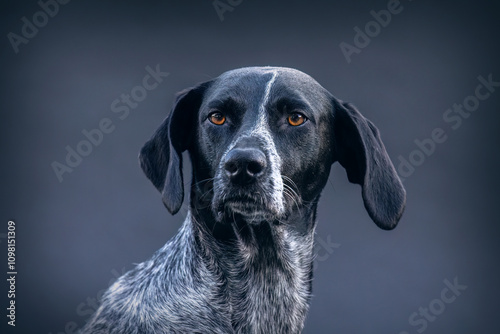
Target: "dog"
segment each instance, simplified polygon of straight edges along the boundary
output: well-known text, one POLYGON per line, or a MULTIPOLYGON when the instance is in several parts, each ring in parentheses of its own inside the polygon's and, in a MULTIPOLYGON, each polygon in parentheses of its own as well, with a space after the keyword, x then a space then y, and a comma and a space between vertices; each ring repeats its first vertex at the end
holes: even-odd
POLYGON ((139 160, 144 173, 161 193, 163 203, 171 214, 176 214, 182 206, 184 195, 182 167, 182 152, 188 151, 192 166, 192 179, 187 216, 177 235, 147 261, 138 265, 115 282, 104 295, 102 304, 84 328, 83 333, 221 333, 301 333, 311 297, 314 255, 313 250, 318 202, 333 163, 338 161, 345 169, 349 181, 360 185, 365 208, 376 225, 385 230, 392 230, 397 224, 405 208, 405 191, 382 142, 377 128, 350 104, 340 101, 307 74, 294 69, 278 67, 247 67, 226 72, 216 78, 180 93, 171 112, 140 152, 139 160))

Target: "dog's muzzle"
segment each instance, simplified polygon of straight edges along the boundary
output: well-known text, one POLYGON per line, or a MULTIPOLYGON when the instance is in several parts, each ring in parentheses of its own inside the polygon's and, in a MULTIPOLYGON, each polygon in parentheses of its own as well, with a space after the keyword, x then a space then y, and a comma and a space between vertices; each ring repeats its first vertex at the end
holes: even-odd
POLYGON ((281 182, 280 172, 275 170, 278 166, 275 166, 263 150, 259 147, 255 145, 249 146, 241 145, 237 145, 227 152, 220 163, 218 172, 215 177, 214 188, 213 210, 216 215, 220 219, 226 215, 230 217, 236 214, 241 216, 246 220, 250 222, 258 222, 277 218, 281 213, 281 207, 275 203, 281 202, 282 195, 276 184, 281 182), (278 175, 279 180, 276 180, 276 175, 278 175))

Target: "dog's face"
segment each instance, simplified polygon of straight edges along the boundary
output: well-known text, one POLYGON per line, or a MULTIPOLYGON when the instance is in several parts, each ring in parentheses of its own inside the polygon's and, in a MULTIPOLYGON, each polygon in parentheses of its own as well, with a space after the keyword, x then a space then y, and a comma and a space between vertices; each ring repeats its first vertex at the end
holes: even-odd
POLYGON ((249 223, 284 220, 293 211, 316 202, 327 180, 333 162, 338 161, 346 168, 349 180, 362 186, 365 205, 371 217, 381 228, 390 229, 395 226, 403 211, 405 196, 403 188, 374 126, 352 107, 337 100, 311 77, 299 71, 285 68, 255 67, 230 71, 213 80, 186 91, 180 95, 172 112, 141 152, 141 165, 149 178, 162 193, 164 203, 171 213, 177 212, 182 204, 183 194, 181 166, 182 152, 188 149, 193 166, 192 207, 209 207, 217 221, 222 221, 224 217, 240 217, 249 223))
POLYGON ((197 169, 206 171, 205 175, 194 175, 199 180, 213 180, 212 210, 219 220, 226 215, 239 215, 249 222, 257 223, 263 220, 279 220, 301 203, 313 201, 317 198, 327 179, 331 164, 331 146, 327 124, 329 120, 327 110, 330 103, 325 95, 314 96, 311 91, 319 92, 322 88, 301 72, 283 69, 244 69, 229 72, 216 79, 206 92, 198 113, 195 146, 199 150, 191 156, 197 169))

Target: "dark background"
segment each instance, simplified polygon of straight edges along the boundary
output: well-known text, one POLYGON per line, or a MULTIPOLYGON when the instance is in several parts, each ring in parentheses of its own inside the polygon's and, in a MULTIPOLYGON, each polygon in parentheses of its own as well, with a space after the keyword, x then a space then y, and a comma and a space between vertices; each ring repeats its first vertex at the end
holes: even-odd
POLYGON ((124 271, 145 260, 175 234, 187 212, 185 207, 174 217, 165 210, 156 190, 143 175, 137 162, 138 151, 168 113, 176 92, 234 68, 253 65, 291 66, 308 73, 340 99, 351 101, 379 127, 388 151, 396 166, 418 148, 414 141, 430 138, 433 129, 442 128, 447 137, 404 182, 408 195, 406 211, 398 227, 389 233, 376 228, 363 208, 359 186, 348 183, 344 170, 335 164, 319 205, 319 220, 316 239, 334 243, 329 249, 318 243, 312 303, 303 333, 415 333, 424 326, 412 326, 407 318, 421 307, 438 306, 445 279, 468 287, 433 320, 427 323, 426 333, 498 333, 499 289, 498 167, 500 86, 455 130, 442 119, 445 111, 474 93, 480 75, 500 82, 499 7, 486 0, 442 2, 401 0, 402 11, 348 63, 338 46, 342 42, 353 44, 356 25, 362 29, 373 18, 369 11, 387 9, 387 1, 244 1, 220 19, 211 1, 72 1, 59 7, 59 12, 15 53, 7 35, 10 31, 21 36, 22 16, 33 22, 33 15, 42 9, 36 1, 7 1, 0 3, 2 43, 0 68, 1 152, 1 264, 6 276, 6 243, 7 221, 15 220, 17 236, 16 328, 6 327, 7 287, 2 284, 0 325, 11 333, 70 333, 85 323, 100 291, 124 271), (111 119, 115 128, 71 173, 65 173, 60 183, 51 166, 53 161, 64 163, 67 144, 73 148, 85 138, 81 131, 95 129, 103 118, 111 119), (110 108, 113 101, 142 83, 146 66, 157 67, 171 74, 122 120, 110 108))

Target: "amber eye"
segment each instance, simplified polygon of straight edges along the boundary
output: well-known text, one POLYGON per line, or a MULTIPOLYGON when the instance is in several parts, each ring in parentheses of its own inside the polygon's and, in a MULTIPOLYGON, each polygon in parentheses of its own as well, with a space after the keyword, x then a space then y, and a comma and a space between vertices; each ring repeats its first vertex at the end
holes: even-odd
POLYGON ((294 113, 287 117, 287 119, 289 124, 293 126, 298 126, 303 124, 307 119, 303 114, 299 113, 294 113))
POLYGON ((218 112, 213 112, 209 114, 208 118, 210 121, 212 123, 216 125, 222 125, 225 123, 226 119, 226 118, 222 113, 218 112))

